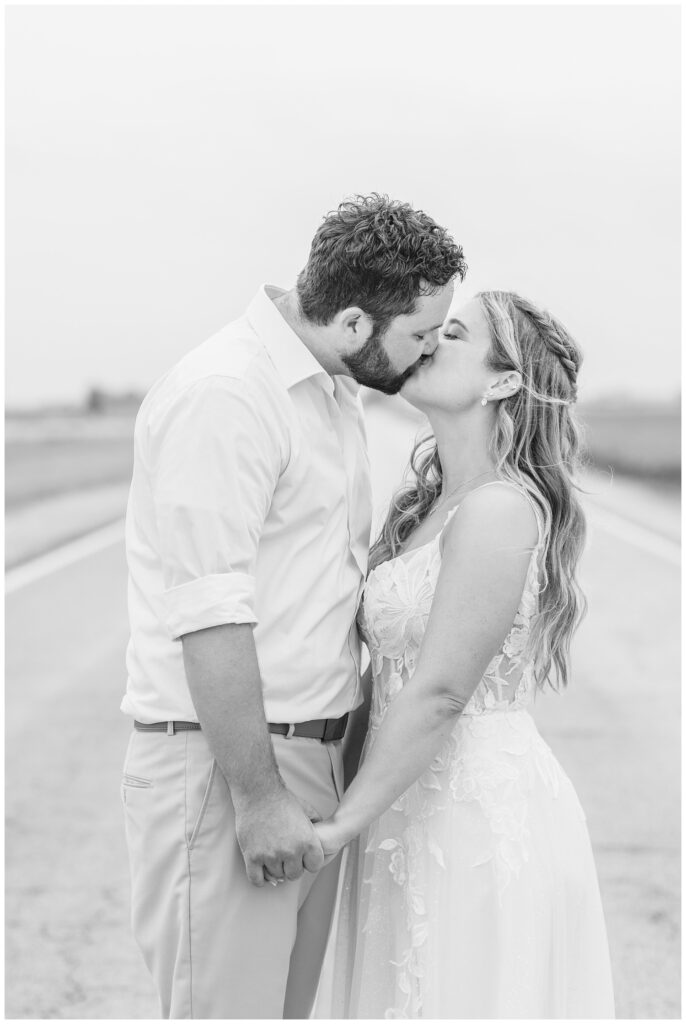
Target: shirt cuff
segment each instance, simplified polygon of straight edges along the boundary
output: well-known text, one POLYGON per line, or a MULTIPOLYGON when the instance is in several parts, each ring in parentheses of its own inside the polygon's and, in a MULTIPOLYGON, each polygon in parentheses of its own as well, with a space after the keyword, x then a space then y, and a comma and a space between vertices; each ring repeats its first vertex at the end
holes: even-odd
POLYGON ((242 573, 208 575, 166 590, 163 596, 163 622, 169 636, 173 641, 187 633, 228 623, 257 623, 254 607, 255 593, 255 578, 242 573))

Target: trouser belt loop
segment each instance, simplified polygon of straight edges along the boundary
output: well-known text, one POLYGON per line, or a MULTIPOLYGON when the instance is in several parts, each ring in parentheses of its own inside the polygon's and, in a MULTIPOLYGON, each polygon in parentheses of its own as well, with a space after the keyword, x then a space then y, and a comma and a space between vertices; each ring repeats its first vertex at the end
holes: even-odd
POLYGON ((289 739, 294 735, 296 727, 294 723, 290 723, 288 727, 288 731, 286 732, 285 737, 289 739))
POLYGON ((168 721, 167 726, 167 736, 175 736, 175 724, 173 720, 172 721, 168 721))

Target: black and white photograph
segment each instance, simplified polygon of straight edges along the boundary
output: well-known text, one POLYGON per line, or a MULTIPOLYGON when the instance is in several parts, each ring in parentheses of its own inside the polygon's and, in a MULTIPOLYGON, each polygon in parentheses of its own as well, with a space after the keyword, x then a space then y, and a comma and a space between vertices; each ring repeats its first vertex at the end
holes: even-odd
POLYGON ((5 1020, 256 1019, 681 1020, 681 4, 258 4, 7 4, 5 12, 5 1020))

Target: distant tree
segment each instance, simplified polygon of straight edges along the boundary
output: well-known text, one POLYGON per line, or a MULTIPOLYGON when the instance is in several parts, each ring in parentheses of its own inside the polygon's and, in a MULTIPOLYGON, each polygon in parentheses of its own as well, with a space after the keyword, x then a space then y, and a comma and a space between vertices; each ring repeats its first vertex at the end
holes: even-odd
POLYGON ((103 389, 96 387, 91 387, 87 393, 85 404, 88 412, 99 414, 104 412, 106 408, 108 399, 106 393, 103 389))

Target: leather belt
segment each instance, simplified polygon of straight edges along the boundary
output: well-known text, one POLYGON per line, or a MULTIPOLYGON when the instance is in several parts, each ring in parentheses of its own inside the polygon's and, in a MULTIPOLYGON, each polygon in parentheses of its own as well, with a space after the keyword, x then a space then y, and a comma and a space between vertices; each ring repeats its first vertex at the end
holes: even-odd
POLYGON ((345 733, 348 719, 348 713, 339 719, 323 719, 291 724, 269 723, 268 726, 270 733, 283 735, 287 737, 297 736, 325 741, 332 741, 342 739, 345 733))
POLYGON ((134 720, 134 729, 146 732, 165 732, 169 735, 173 735, 178 731, 200 730, 201 727, 199 723, 183 721, 174 721, 150 723, 142 723, 134 720))
MULTIPOLYGON (((336 719, 324 719, 314 720, 298 723, 268 723, 269 733, 283 735, 289 738, 293 736, 316 739, 326 742, 342 739, 345 733, 348 719, 348 714, 336 719)), ((134 721, 134 728, 139 731, 148 732, 165 732, 169 735, 173 735, 179 731, 201 730, 201 726, 198 722, 177 721, 146 723, 134 721)))

